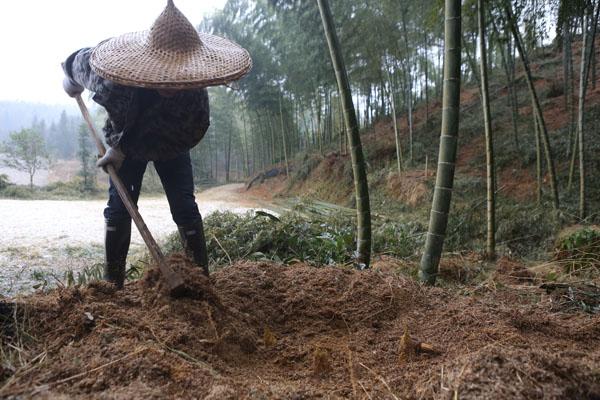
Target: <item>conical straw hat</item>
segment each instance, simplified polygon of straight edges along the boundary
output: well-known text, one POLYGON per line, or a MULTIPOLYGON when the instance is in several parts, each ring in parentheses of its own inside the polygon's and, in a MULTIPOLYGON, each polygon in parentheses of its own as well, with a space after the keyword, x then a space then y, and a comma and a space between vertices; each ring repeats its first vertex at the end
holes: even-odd
POLYGON ((103 41, 93 50, 90 60, 91 67, 101 77, 126 86, 166 89, 186 89, 219 85, 239 79, 248 73, 252 66, 252 61, 248 52, 236 43, 214 35, 199 33, 183 14, 176 8, 172 0, 168 0, 168 4, 149 31, 136 32, 130 33, 103 41))

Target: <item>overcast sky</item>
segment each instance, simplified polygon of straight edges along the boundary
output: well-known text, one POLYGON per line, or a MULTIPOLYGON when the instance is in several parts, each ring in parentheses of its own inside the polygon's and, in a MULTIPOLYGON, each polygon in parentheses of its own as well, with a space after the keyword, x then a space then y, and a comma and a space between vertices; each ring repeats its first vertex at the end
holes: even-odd
MULTIPOLYGON (((165 0, 16 0, 14 1, 2 1, 0 8, 0 100, 18 100, 48 103, 70 104, 72 100, 62 91, 62 72, 60 64, 69 54, 82 47, 94 46, 102 40, 128 32, 148 29, 167 3, 165 0)), ((198 25, 204 16, 210 14, 216 9, 222 8, 227 0, 175 0, 176 5, 194 25, 198 25)))

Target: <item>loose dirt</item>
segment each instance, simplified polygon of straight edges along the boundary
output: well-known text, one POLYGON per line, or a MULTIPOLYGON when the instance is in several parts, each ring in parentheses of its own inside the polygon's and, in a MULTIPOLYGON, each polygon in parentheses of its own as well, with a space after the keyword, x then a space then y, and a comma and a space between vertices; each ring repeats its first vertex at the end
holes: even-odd
POLYGON ((425 202, 430 193, 430 190, 426 182, 430 179, 429 170, 426 177, 426 171, 408 171, 402 174, 395 173, 391 173, 387 176, 386 185, 386 193, 391 197, 398 200, 411 207, 415 207, 425 202))
MULTIPOLYGON (((404 398, 473 399, 529 398, 533 399, 600 398, 600 316, 573 312, 552 312, 553 298, 535 286, 505 284, 493 290, 482 285, 460 291, 425 287, 395 272, 395 267, 381 263, 373 270, 362 272, 352 270, 244 262, 219 270, 209 280, 187 265, 184 259, 176 256, 170 261, 185 273, 193 289, 191 298, 173 299, 164 295, 157 272, 150 271, 144 279, 127 284, 125 290, 117 292, 109 285, 99 282, 83 288, 60 289, 19 299, 21 314, 27 316, 28 333, 37 339, 20 353, 23 360, 32 360, 20 371, 3 371, 6 380, 0 386, 0 397, 152 399, 156 398, 207 399, 311 399, 315 398, 392 399, 404 398), (410 358, 400 351, 400 342, 405 330, 415 339, 434 346, 440 353, 411 353, 410 358)), ((4 326, 4 342, 9 334, 15 335, 14 327, 4 326)))

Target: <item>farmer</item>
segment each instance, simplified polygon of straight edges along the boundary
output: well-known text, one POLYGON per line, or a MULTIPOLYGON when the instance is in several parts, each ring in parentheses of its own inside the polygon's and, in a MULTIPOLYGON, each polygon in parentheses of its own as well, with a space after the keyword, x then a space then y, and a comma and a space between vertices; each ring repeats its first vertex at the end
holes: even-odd
MULTIPOLYGON (((189 150, 201 140, 209 126, 209 101, 206 87, 223 84, 240 78, 250 71, 251 61, 248 52, 236 44, 223 38, 198 32, 170 0, 149 31, 130 33, 103 41, 94 48, 84 48, 70 55, 63 64, 65 75, 63 86, 68 96, 75 97, 87 89, 94 93, 93 100, 107 110, 107 119, 103 129, 108 147, 106 154, 96 162, 98 167, 114 166, 136 205, 139 196, 144 173, 149 161, 153 162, 167 196, 172 216, 187 254, 208 276, 208 259, 201 215, 195 202, 193 176, 189 150)), ((104 278, 120 288, 124 285, 126 261, 131 235, 131 219, 111 179, 108 203, 104 211, 105 225, 105 257, 104 278)))

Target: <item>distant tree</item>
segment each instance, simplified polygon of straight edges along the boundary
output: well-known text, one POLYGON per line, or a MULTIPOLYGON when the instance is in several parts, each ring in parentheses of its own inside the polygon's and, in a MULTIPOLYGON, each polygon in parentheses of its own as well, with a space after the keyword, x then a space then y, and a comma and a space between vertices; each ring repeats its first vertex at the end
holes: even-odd
POLYGON ((79 127, 78 136, 78 148, 77 155, 81 165, 79 173, 83 180, 81 187, 82 191, 93 191, 96 186, 96 181, 95 154, 93 151, 93 144, 90 139, 88 128, 83 122, 79 127))
POLYGON ((33 188, 33 180, 34 176, 38 170, 47 164, 48 156, 44 140, 40 132, 32 128, 20 130, 22 131, 10 133, 9 138, 3 144, 1 149, 4 156, 2 161, 5 166, 29 173, 30 179, 30 188, 33 188))
POLYGON ((0 174, 0 190, 2 190, 6 188, 11 184, 9 179, 8 175, 4 174, 0 174))
POLYGON ((47 135, 45 135, 48 141, 49 149, 54 157, 61 159, 73 159, 77 157, 77 142, 79 126, 82 118, 69 116, 64 109, 57 121, 53 121, 47 129, 47 135))

